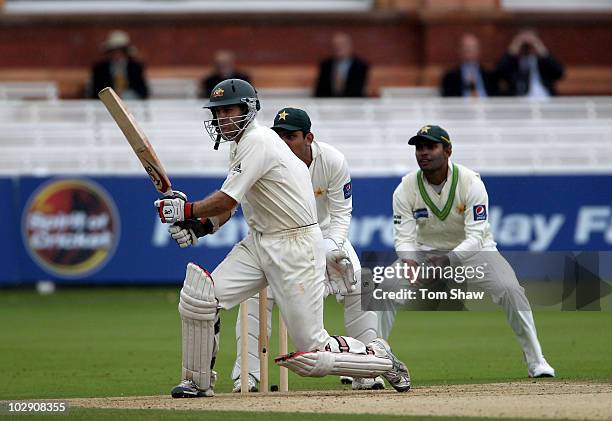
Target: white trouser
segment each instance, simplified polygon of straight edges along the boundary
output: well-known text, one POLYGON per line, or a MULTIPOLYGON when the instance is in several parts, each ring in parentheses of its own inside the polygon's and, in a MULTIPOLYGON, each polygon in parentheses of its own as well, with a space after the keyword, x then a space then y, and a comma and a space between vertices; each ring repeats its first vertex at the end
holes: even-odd
POLYGON ((221 308, 229 309, 252 296, 268 284, 279 308, 291 339, 297 351, 307 351, 323 349, 330 336, 323 326, 323 303, 325 268, 325 260, 322 234, 317 224, 276 234, 265 234, 250 232, 247 237, 235 246, 211 275, 214 282, 215 294, 221 308))
MULTIPOLYGON (((351 243, 347 241, 343 246, 349 256, 354 269, 357 281, 357 290, 343 297, 345 330, 347 335, 356 339, 363 343, 368 344, 378 337, 377 332, 378 320, 376 311, 362 311, 361 304, 361 267, 359 259, 351 243)), ((260 381, 258 344, 259 328, 259 301, 257 296, 247 300, 248 318, 248 343, 247 348, 249 356, 249 373, 260 381)), ((240 332, 240 313, 236 322, 237 356, 232 372, 232 379, 237 379, 240 375, 241 343, 240 332)), ((270 337, 272 326, 272 310, 275 299, 274 293, 268 287, 268 315, 267 319, 268 323, 267 330, 270 337)))
MULTIPOLYGON (((462 263, 463 266, 474 266, 481 265, 485 273, 481 280, 475 277, 469 279, 468 284, 482 289, 491 296, 495 303, 501 305, 505 312, 507 319, 515 334, 522 348, 528 363, 535 362, 542 357, 542 350, 537 336, 536 329, 530 305, 523 288, 518 282, 515 272, 507 261, 494 247, 477 253, 462 263)), ((382 338, 388 338, 395 318, 396 309, 390 300, 385 311, 379 312, 379 331, 382 338)))

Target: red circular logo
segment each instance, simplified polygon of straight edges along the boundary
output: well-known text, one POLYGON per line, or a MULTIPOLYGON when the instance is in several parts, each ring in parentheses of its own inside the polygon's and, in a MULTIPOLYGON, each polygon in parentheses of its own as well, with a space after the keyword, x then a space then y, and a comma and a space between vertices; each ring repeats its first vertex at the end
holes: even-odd
POLYGON ((120 224, 116 207, 110 196, 102 187, 91 181, 69 179, 65 180, 53 180, 44 184, 33 193, 24 209, 22 228, 26 248, 35 261, 44 269, 59 277, 74 278, 86 276, 102 268, 114 252, 119 236, 120 224))

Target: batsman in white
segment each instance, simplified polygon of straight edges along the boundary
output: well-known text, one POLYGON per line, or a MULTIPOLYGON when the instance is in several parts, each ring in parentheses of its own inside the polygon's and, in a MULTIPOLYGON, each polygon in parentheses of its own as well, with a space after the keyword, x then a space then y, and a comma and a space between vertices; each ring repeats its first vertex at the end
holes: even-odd
MULTIPOLYGON (((352 184, 348 166, 344 155, 338 150, 327 143, 315 141, 311 128, 311 120, 304 110, 293 108, 284 108, 276 113, 272 129, 281 137, 297 157, 301 159, 309 169, 316 202, 318 223, 323 233, 326 255, 325 297, 331 294, 336 294, 337 299, 344 303, 344 318, 346 334, 366 344, 374 340, 377 336, 378 321, 376 312, 361 310, 361 267, 357 254, 347 238, 351 219, 352 205, 352 184)), ((248 338, 249 370, 249 391, 257 390, 260 377, 258 345, 259 325, 259 302, 256 297, 248 300, 249 333, 248 338)), ((384 389, 384 380, 380 376, 376 378, 359 378, 341 377, 342 382, 347 384, 351 383, 354 390, 368 389, 384 389)), ((240 392, 240 318, 238 317, 236 330, 237 340, 237 357, 232 374, 234 381, 233 392, 240 392)), ((268 336, 271 332, 273 299, 273 295, 268 291, 268 336)))
POLYGON ((366 345, 352 337, 330 336, 323 326, 323 300, 326 261, 322 234, 317 221, 315 199, 308 169, 275 132, 258 124, 255 117, 260 107, 255 90, 249 83, 238 79, 227 79, 215 87, 206 106, 213 116, 204 125, 216 144, 231 141, 229 173, 220 190, 199 201, 189 202, 184 195, 155 201, 161 221, 177 225, 170 228, 171 235, 179 245, 187 246, 196 243, 198 235, 213 233, 230 218, 239 203, 249 227, 249 234, 236 245, 211 274, 197 265, 189 262, 180 296, 179 311, 182 322, 182 381, 171 391, 172 397, 212 396, 215 376, 213 368, 219 345, 219 309, 228 309, 253 296, 266 285, 270 287, 297 352, 278 357, 275 362, 305 376, 340 375, 371 378, 381 375, 398 391, 407 391, 411 387, 407 367, 393 355, 387 341, 376 339, 366 345))
MULTIPOLYGON (((394 229, 395 248, 398 255, 408 265, 415 267, 427 260, 428 264, 445 268, 449 266, 480 266, 485 276, 469 278, 466 282, 481 288, 490 294, 495 302, 502 306, 521 346, 528 366, 528 377, 553 377, 555 373, 544 357, 537 337, 535 325, 530 305, 511 266, 497 250, 488 221, 488 194, 479 174, 465 167, 451 162, 452 146, 449 134, 440 126, 428 125, 423 127, 408 142, 416 148, 415 156, 420 169, 405 176, 395 191, 393 197, 394 229)), ((388 337, 395 315, 393 311, 379 312, 380 329, 383 337, 388 337)))

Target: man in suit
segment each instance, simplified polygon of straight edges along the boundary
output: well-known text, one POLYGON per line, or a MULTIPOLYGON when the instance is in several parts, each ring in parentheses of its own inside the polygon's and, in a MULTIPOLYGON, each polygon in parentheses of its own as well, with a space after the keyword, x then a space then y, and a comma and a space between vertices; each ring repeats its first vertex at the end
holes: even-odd
POLYGON ((467 97, 471 96, 478 97, 483 97, 494 96, 498 93, 496 77, 494 73, 483 68, 480 62, 480 43, 478 39, 475 35, 467 33, 460 38, 459 49, 460 65, 450 69, 444 74, 441 84, 441 95, 445 97, 467 97))
POLYGON ((144 75, 144 65, 133 57, 134 49, 131 44, 129 36, 126 32, 120 31, 112 31, 102 45, 101 48, 105 56, 103 60, 94 65, 91 72, 91 97, 97 99, 97 94, 101 89, 111 86, 123 99, 146 99, 149 95, 149 90, 144 75))
POLYGON ((213 72, 203 79, 201 85, 201 92, 200 96, 203 98, 209 98, 215 86, 224 80, 229 79, 240 79, 250 83, 250 77, 246 74, 236 71, 235 66, 235 55, 232 51, 226 50, 220 50, 215 53, 213 66, 214 68, 213 72))
POLYGON ((532 98, 545 98, 556 95, 555 83, 562 78, 564 71, 563 66, 550 53, 535 31, 527 29, 518 33, 512 41, 507 51, 497 64, 497 72, 503 80, 506 87, 504 94, 514 96, 526 96, 532 98))
POLYGON ((336 33, 332 40, 333 56, 326 59, 321 62, 315 92, 315 97, 361 97, 365 96, 365 88, 367 83, 368 69, 368 64, 364 61, 353 54, 352 41, 349 35, 344 33, 336 33))

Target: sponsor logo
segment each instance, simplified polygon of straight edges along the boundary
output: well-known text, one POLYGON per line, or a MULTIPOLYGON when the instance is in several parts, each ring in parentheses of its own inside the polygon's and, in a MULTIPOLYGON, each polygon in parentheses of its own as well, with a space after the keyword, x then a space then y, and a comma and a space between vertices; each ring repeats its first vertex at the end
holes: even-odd
POLYGON ((231 168, 230 173, 233 174, 238 174, 242 173, 241 167, 241 163, 238 163, 238 164, 231 168))
POLYGON ((487 216, 486 205, 477 205, 473 207, 473 211, 474 221, 482 221, 487 219, 487 216))
POLYGON ((427 218, 428 218, 428 212, 427 208, 421 208, 413 211, 413 215, 414 219, 427 218))
POLYGON ((401 215, 393 215, 393 224, 397 225, 400 224, 401 224, 401 217, 402 219, 401 215))
POLYGON ((101 269, 108 261, 114 252, 119 238, 120 222, 114 201, 102 187, 90 181, 71 179, 59 180, 55 179, 42 185, 31 195, 24 209, 22 217, 22 233, 26 249, 39 266, 48 272, 62 278, 76 278, 89 275, 101 269))
POLYGON ((352 195, 352 184, 350 180, 343 186, 344 198, 346 199, 350 198, 352 195))

